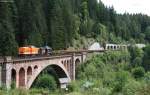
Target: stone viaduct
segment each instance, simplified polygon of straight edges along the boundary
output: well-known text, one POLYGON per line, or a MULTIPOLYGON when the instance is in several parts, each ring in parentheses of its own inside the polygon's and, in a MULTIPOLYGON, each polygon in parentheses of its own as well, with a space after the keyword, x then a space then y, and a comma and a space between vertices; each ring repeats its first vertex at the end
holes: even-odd
MULTIPOLYGON (((58 80, 61 88, 65 88, 68 83, 72 80, 75 80, 76 66, 84 62, 88 54, 88 53, 99 52, 105 52, 105 50, 98 50, 94 51, 90 50, 90 51, 88 50, 84 51, 78 51, 70 52, 69 54, 65 54, 52 56, 35 57, 21 58, 13 58, 8 56, 2 59, 0 59, 0 85, 4 85, 8 88, 10 88, 13 81, 15 84, 17 89, 18 88, 24 88, 29 89, 32 85, 35 80, 43 70, 50 66, 50 67, 54 69, 58 77, 58 80)), ((114 49, 119 49, 119 47, 114 49)))
POLYGON ((45 57, 41 57, 18 59, 13 59, 10 57, 6 57, 3 63, 1 63, 1 79, 2 83, 6 85, 7 88, 10 88, 12 81, 15 81, 17 89, 21 87, 29 89, 34 81, 43 70, 47 68, 45 67, 51 66, 55 71, 56 72, 59 79, 58 78, 61 88, 65 88, 66 84, 70 82, 71 80, 75 80, 75 67, 80 63, 84 62, 84 61, 86 57, 86 52, 81 52, 83 53, 74 53, 70 55, 71 54, 65 55, 55 56, 45 57))
POLYGON ((117 45, 119 44, 106 44, 105 49, 106 50, 116 50, 123 49, 121 50, 128 49, 126 48, 130 45, 121 44, 117 45))

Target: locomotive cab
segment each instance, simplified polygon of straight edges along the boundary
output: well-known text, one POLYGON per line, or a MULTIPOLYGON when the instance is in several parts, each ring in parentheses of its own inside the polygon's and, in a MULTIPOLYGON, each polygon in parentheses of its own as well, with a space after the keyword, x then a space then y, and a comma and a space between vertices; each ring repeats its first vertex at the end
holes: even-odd
POLYGON ((51 55, 52 53, 52 48, 48 46, 43 46, 45 47, 40 47, 40 51, 39 51, 41 55, 51 55))

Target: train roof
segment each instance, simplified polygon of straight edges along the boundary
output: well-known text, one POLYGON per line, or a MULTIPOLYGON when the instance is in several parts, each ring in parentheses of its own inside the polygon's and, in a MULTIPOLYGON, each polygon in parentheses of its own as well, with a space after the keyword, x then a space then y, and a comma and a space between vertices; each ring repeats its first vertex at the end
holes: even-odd
POLYGON ((21 48, 30 48, 28 47, 33 48, 38 48, 36 46, 30 45, 25 45, 27 46, 18 47, 21 48))
POLYGON ((48 46, 43 46, 45 47, 39 47, 42 49, 52 49, 52 48, 48 46))

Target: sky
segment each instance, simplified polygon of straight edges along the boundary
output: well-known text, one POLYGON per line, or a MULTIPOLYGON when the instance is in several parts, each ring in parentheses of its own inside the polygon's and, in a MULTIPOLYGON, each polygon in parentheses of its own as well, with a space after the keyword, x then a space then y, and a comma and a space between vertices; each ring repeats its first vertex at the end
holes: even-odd
POLYGON ((124 12, 133 13, 139 13, 146 14, 150 16, 150 0, 100 0, 107 6, 113 6, 117 13, 126 13, 124 12))

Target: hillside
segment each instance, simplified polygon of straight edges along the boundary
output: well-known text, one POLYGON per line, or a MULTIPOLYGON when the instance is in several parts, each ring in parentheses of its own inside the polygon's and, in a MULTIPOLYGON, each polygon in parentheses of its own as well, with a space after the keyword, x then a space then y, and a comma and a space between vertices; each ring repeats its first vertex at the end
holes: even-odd
POLYGON ((93 39, 100 42, 101 44, 106 43, 145 43, 150 43, 150 17, 140 14, 131 14, 133 15, 127 14, 122 15, 116 13, 113 7, 108 8, 104 6, 102 2, 97 3, 97 0, 13 0, 13 2, 0 2, 0 55, 16 55, 18 46, 22 46, 31 44, 37 46, 49 45, 54 49, 65 49, 69 47, 79 47, 83 42, 86 43, 86 39, 93 39))
POLYGON ((84 63, 82 64, 78 64, 76 70, 76 80, 75 80, 68 84, 67 88, 65 89, 60 89, 58 85, 56 77, 57 77, 57 75, 54 70, 50 67, 42 71, 42 72, 37 78, 32 86, 29 90, 25 89, 17 89, 14 84, 11 85, 11 89, 7 90, 4 86, 0 87, 0 95, 150 95, 150 63, 149 65, 150 59, 150 45, 143 49, 140 49, 136 47, 132 47, 131 46, 129 50, 112 51, 108 51, 102 54, 95 54, 92 58, 88 60, 84 63))

